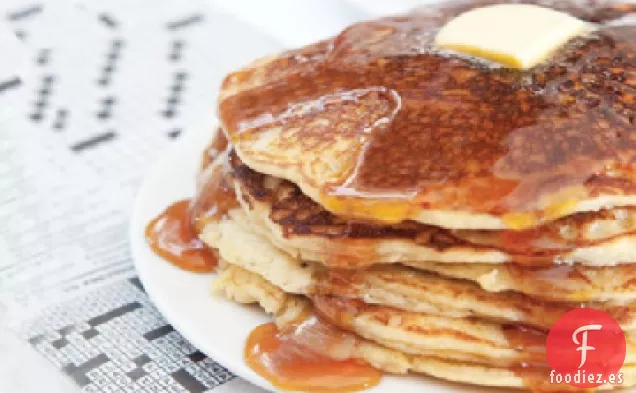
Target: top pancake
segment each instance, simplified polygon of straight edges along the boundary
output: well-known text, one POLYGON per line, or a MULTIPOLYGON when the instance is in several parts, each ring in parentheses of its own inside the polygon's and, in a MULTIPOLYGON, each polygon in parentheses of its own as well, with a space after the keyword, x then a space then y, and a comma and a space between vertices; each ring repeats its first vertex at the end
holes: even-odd
POLYGON ((242 160, 256 171, 290 180, 300 186, 303 192, 337 215, 397 223, 409 219, 448 228, 484 229, 527 228, 574 213, 635 204, 636 114, 636 24, 623 17, 635 11, 636 6, 613 3, 556 1, 551 6, 600 25, 595 33, 572 40, 547 62, 527 71, 506 69, 472 59, 438 51, 432 44, 436 31, 454 16, 474 6, 494 3, 488 2, 427 6, 426 11, 354 25, 335 38, 260 60, 226 78, 219 99, 219 114, 223 126, 242 160))

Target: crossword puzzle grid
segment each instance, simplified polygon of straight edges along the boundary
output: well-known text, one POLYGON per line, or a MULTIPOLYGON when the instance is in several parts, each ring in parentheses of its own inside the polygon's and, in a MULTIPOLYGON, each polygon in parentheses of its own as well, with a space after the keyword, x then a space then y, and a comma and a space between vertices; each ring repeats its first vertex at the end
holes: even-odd
POLYGON ((145 295, 138 279, 130 279, 102 288, 88 295, 54 307, 42 313, 41 317, 20 329, 24 337, 39 352, 71 378, 86 392, 153 392, 202 393, 233 379, 234 375, 199 351, 190 344, 164 320, 145 295))

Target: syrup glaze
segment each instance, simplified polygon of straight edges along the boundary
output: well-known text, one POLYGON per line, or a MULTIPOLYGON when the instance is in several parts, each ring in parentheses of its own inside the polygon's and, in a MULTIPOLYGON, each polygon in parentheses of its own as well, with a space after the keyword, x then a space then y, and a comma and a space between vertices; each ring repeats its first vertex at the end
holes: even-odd
MULTIPOLYGON (((525 228, 569 214, 578 202, 604 195, 629 195, 636 192, 636 65, 633 54, 636 50, 636 26, 632 23, 604 24, 634 11, 633 6, 595 2, 584 4, 566 0, 553 2, 553 7, 602 25, 591 35, 574 39, 547 62, 530 70, 509 70, 436 50, 431 43, 437 29, 450 19, 469 8, 495 2, 491 1, 445 5, 412 14, 356 24, 331 40, 286 53, 266 65, 230 75, 224 84, 227 89, 238 81, 248 81, 251 87, 221 97, 219 108, 220 117, 233 142, 254 138, 261 132, 280 126, 295 133, 281 137, 300 140, 292 148, 315 150, 316 144, 333 142, 339 138, 361 141, 343 178, 314 185, 331 211, 375 220, 383 214, 368 208, 377 201, 394 222, 413 216, 412 208, 481 213, 503 217, 511 228, 525 228)), ((303 172, 304 181, 315 184, 315 179, 303 172)))
POLYGON ((351 358, 352 349, 356 342, 356 338, 350 334, 341 331, 314 315, 310 314, 279 330, 274 324, 270 323, 258 327, 252 331, 245 345, 245 360, 250 367, 279 389, 313 392, 350 392, 362 390, 375 386, 380 382, 382 374, 379 370, 351 358))

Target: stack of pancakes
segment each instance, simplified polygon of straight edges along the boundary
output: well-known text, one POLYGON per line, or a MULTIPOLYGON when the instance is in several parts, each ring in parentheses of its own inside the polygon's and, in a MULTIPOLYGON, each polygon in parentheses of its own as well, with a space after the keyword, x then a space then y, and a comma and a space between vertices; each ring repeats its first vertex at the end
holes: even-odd
POLYGON ((598 25, 595 32, 574 39, 544 63, 529 70, 512 70, 438 50, 431 44, 436 31, 449 20, 468 9, 494 2, 450 3, 403 16, 356 24, 335 38, 263 59, 227 77, 220 94, 219 115, 223 129, 207 153, 198 198, 203 200, 211 178, 218 197, 200 205, 197 223, 202 240, 218 251, 222 264, 214 286, 228 297, 242 303, 259 303, 282 326, 309 309, 356 338, 346 354, 390 373, 422 373, 452 381, 492 386, 557 388, 546 383, 545 334, 561 315, 579 307, 593 307, 609 313, 625 331, 627 350, 622 387, 636 384, 636 259, 636 30, 634 5, 591 1, 540 2, 598 25), (224 203, 219 202, 217 189, 222 189, 224 203))

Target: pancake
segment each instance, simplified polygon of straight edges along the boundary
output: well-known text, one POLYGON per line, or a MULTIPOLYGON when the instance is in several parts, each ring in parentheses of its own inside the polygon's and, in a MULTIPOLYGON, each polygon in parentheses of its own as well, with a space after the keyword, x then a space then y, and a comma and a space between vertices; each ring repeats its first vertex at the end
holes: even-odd
POLYGON ((410 221, 392 225, 385 225, 348 219, 336 216, 302 193, 299 187, 290 182, 255 172, 233 155, 230 161, 231 175, 239 201, 256 228, 274 244, 289 253, 306 260, 317 261, 329 266, 355 268, 376 264, 410 261, 497 263, 514 262, 526 265, 578 264, 602 266, 630 263, 636 260, 636 207, 575 214, 530 230, 521 231, 503 230, 451 230, 410 221))
MULTIPOLYGON (((451 354, 446 348, 440 353, 433 351, 439 356, 413 354, 414 350, 407 345, 408 352, 397 350, 356 334, 351 334, 352 345, 347 346, 346 351, 340 350, 337 354, 338 358, 348 356, 365 362, 383 371, 396 374, 421 373, 445 380, 473 385, 500 387, 532 388, 538 391, 564 391, 564 386, 552 385, 547 382, 547 369, 498 367, 483 361, 491 360, 495 363, 505 363, 500 360, 460 353, 451 354)), ((258 303, 269 313, 274 315, 276 323, 279 327, 290 323, 311 308, 312 302, 303 297, 286 293, 263 278, 231 264, 224 264, 219 274, 213 282, 213 287, 216 292, 241 303, 258 303)), ((365 331, 368 336, 386 336, 382 329, 396 329, 401 332, 400 327, 412 322, 416 324, 424 321, 388 317, 380 315, 388 310, 375 310, 363 317, 364 321, 359 324, 359 330, 365 331)), ((458 325, 443 325, 441 331, 427 331, 426 336, 437 346, 442 340, 432 340, 435 337, 453 341, 455 337, 462 337, 462 335, 448 334, 458 328, 458 325)), ((624 365, 621 371, 624 375, 624 382, 620 387, 628 387, 636 384, 636 367, 630 362, 624 365)), ((326 313, 320 314, 323 318, 332 310, 325 310, 326 305, 323 298, 312 305, 323 308, 326 313)), ((492 344, 487 340, 480 343, 487 348, 492 344)), ((509 339, 505 336, 498 338, 502 344, 509 339)), ((612 385, 605 385, 599 388, 603 390, 611 389, 612 385)), ((338 308, 338 312, 347 312, 347 307, 343 309, 338 308)), ((346 319, 341 315, 338 320, 346 319)), ((488 334, 483 331, 477 334, 488 334)), ((394 342, 388 342, 396 347, 394 342)), ((627 356, 632 360, 632 355, 627 356)), ((396 333, 392 331, 389 335, 396 333)))
MULTIPOLYGON (((436 274, 399 265, 381 265, 358 270, 340 269, 327 269, 321 265, 300 260, 276 248, 263 237, 240 224, 246 214, 240 209, 231 210, 226 219, 208 225, 201 237, 210 246, 218 249, 219 255, 227 262, 263 277, 288 293, 311 296, 320 295, 332 295, 356 299, 372 304, 388 306, 406 311, 423 313, 452 318, 479 318, 496 322, 520 324, 539 329, 549 329, 560 316, 569 311, 581 307, 581 303, 553 301, 561 294, 556 290, 546 291, 553 302, 515 292, 490 292, 463 277, 445 277, 443 268, 436 274)), ((621 293, 616 296, 620 303, 595 301, 596 292, 588 292, 585 306, 600 309, 610 314, 626 330, 636 330, 636 304, 624 303, 633 299, 636 295, 635 290, 630 298, 621 293)), ((559 284, 566 289, 575 288, 578 283, 575 278, 565 279, 559 284)), ((566 299, 573 295, 566 291, 561 296, 566 299)), ((537 291, 546 290, 538 286, 537 291)))
MULTIPOLYGON (((503 325, 475 319, 456 319, 404 311, 389 307, 370 305, 355 300, 326 296, 311 296, 312 302, 317 312, 331 323, 373 341, 402 352, 418 355, 432 355, 453 360, 463 360, 505 367, 519 366, 524 363, 533 364, 546 364, 545 347, 546 333, 513 325, 503 325)), ((624 332, 627 343, 627 356, 625 361, 628 365, 636 362, 636 336, 629 332, 624 332)))
POLYGON ((623 17, 634 13, 634 5, 600 1, 555 0, 540 3, 597 24, 598 29, 586 36, 575 38, 544 63, 529 70, 513 70, 437 50, 432 43, 436 30, 464 10, 499 1, 427 5, 424 11, 352 25, 335 38, 260 60, 228 76, 222 84, 218 110, 221 122, 242 161, 256 171, 294 182, 307 195, 338 216, 393 223, 411 220, 452 229, 518 229, 534 227, 575 213, 636 205, 636 133, 634 99, 636 92, 634 54, 636 50, 636 26, 623 17), (625 23, 611 23, 622 17, 625 23))
POLYGON ((428 271, 435 272, 447 277, 473 281, 477 283, 485 290, 491 292, 501 292, 514 291, 526 294, 540 299, 579 302, 587 302, 593 300, 602 302, 611 301, 619 303, 627 303, 635 300, 636 290, 636 268, 632 265, 622 265, 610 268, 600 268, 568 265, 536 268, 511 265, 499 266, 484 264, 446 264, 432 263, 420 264, 412 264, 419 268, 424 268, 428 271))

